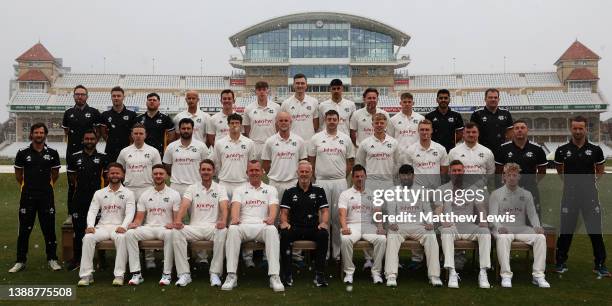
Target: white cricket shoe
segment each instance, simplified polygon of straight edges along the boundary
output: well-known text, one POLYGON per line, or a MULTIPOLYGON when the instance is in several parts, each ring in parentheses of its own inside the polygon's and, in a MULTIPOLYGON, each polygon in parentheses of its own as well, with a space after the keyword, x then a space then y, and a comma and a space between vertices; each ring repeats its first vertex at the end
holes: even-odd
POLYGON ((50 260, 49 259, 48 264, 52 271, 60 271, 62 269, 60 265, 58 264, 57 260, 50 260))
POLYGON ((175 284, 176 286, 183 287, 187 286, 188 284, 192 282, 192 280, 190 274, 191 273, 184 273, 180 275, 176 283, 175 284))
POLYGON ((94 280, 93 275, 90 274, 90 275, 83 277, 80 279, 77 285, 80 287, 83 287, 88 286, 93 283, 94 283, 94 280))
POLYGON ((211 286, 215 286, 220 287, 222 284, 221 280, 218 274, 214 273, 210 273, 210 282, 211 286))
POLYGON ((449 272, 448 288, 453 288, 458 289, 459 287, 459 281, 460 279, 457 273, 455 272, 451 272, 450 274, 449 272))
POLYGON ((270 288, 272 288, 274 292, 281 292, 285 290, 284 286, 281 281, 279 276, 277 275, 271 275, 270 278, 270 288))
POLYGON ((383 279, 382 279, 381 275, 377 274, 372 274, 373 283, 376 284, 381 284, 383 283, 383 279))
POLYGON ((395 274, 391 275, 390 274, 387 278, 386 286, 389 287, 397 287, 397 278, 395 274))
POLYGON ((435 287, 442 287, 443 285, 442 281, 441 281, 440 277, 436 276, 431 276, 430 279, 430 283, 435 287))
POLYGON ((544 277, 535 277, 532 279, 532 283, 540 288, 550 288, 550 284, 546 281, 544 277))
POLYGON ((486 272, 487 271, 481 271, 478 278, 479 286, 480 288, 487 289, 491 288, 491 286, 488 280, 488 276, 486 272))
POLYGON ((221 288, 223 290, 231 290, 236 287, 237 287, 237 277, 235 273, 228 273, 224 283, 221 288))
POLYGON ((347 284, 352 284, 353 282, 353 274, 346 274, 344 278, 343 282, 347 284))
POLYGON ((159 282, 159 285, 162 286, 166 286, 171 284, 171 274, 162 274, 162 276, 159 282))
POLYGON ((132 278, 128 281, 128 285, 133 285, 135 286, 140 284, 144 282, 144 278, 142 277, 141 273, 136 273, 138 274, 133 274, 132 278))
POLYGON ((512 278, 510 277, 502 277, 501 286, 504 288, 512 288, 512 278))
POLYGON ((18 262, 7 272, 11 273, 15 273, 24 270, 26 266, 25 263, 18 262))
POLYGON ((124 278, 121 276, 117 276, 113 279, 112 286, 117 286, 115 287, 122 286, 123 286, 124 282, 124 278))

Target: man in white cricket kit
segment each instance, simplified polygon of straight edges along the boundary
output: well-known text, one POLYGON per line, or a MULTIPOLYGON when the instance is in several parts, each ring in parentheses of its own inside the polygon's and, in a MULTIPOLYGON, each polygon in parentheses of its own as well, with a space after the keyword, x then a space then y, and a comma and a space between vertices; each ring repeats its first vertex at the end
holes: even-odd
POLYGON ((307 159, 307 149, 303 139, 298 135, 291 131, 292 124, 292 115, 282 110, 277 116, 276 120, 278 129, 277 133, 266 140, 262 154, 263 169, 268 174, 269 184, 277 190, 279 197, 283 194, 286 189, 293 187, 297 184, 297 166, 299 161, 307 159))
POLYGON ((128 283, 130 285, 140 285, 144 280, 141 273, 140 257, 138 242, 142 240, 163 240, 164 244, 164 262, 163 273, 161 278, 159 284, 163 286, 169 285, 171 281, 171 274, 174 262, 173 255, 172 233, 173 225, 173 214, 178 211, 180 203, 180 196, 178 192, 166 186, 165 181, 167 177, 167 173, 163 165, 159 164, 153 166, 152 174, 154 182, 154 186, 146 190, 141 196, 136 207, 136 215, 133 222, 128 225, 128 231, 125 236, 126 245, 128 253, 130 269, 132 277, 128 283))
MULTIPOLYGON (((439 250, 437 238, 434 229, 434 224, 425 219, 421 218, 421 213, 425 215, 432 213, 431 206, 428 201, 423 201, 419 198, 415 199, 411 197, 409 201, 391 201, 387 202, 387 211, 389 215, 398 215, 403 214, 410 215, 412 219, 408 219, 404 222, 399 223, 395 222, 389 222, 389 229, 387 237, 387 243, 385 267, 385 273, 387 281, 386 285, 390 287, 397 287, 397 277, 399 262, 399 251, 402 243, 407 239, 416 240, 423 246, 427 261, 428 278, 431 284, 436 287, 443 286, 440 279, 439 250)), ((401 187, 414 190, 426 190, 421 186, 414 185, 414 170, 412 166, 408 165, 402 165, 399 169, 399 179, 401 187)))
POLYGON ((400 160, 400 150, 398 142, 393 138, 385 133, 388 119, 384 114, 377 113, 372 118, 372 126, 375 134, 367 138, 362 141, 357 151, 355 158, 355 163, 363 166, 368 170, 367 185, 370 190, 385 189, 393 187, 393 176, 396 170, 400 160))
POLYGON ((354 158, 353 146, 349 136, 343 133, 338 130, 339 120, 339 115, 336 110, 330 109, 321 117, 325 118, 325 129, 321 132, 315 134, 309 143, 308 158, 315 171, 316 184, 325 190, 327 201, 331 206, 332 235, 333 257, 339 259, 341 240, 337 205, 340 194, 348 188, 347 183, 347 174, 352 169, 354 158))
POLYGON ((261 159, 261 154, 266 140, 276 133, 275 121, 277 115, 280 110, 280 106, 277 103, 268 101, 268 92, 269 86, 267 82, 263 81, 258 81, 255 85, 255 90, 257 101, 253 102, 247 106, 245 108, 243 115, 244 134, 252 140, 255 144, 254 146, 256 159, 261 159))
MULTIPOLYGON (((491 250, 491 234, 489 230, 487 222, 481 222, 479 214, 487 215, 487 211, 484 193, 482 199, 473 198, 467 201, 466 197, 460 198, 453 196, 452 200, 436 199, 443 208, 443 213, 447 215, 452 214, 459 216, 476 216, 478 223, 466 222, 457 223, 443 222, 440 230, 441 234, 441 239, 444 256, 444 266, 448 271, 449 278, 448 283, 448 288, 459 288, 459 277, 455 269, 455 257, 454 240, 465 240, 478 241, 480 270, 478 278, 479 288, 491 288, 488 281, 487 270, 491 268, 490 252, 491 250)), ((467 186, 463 183, 464 175, 464 167, 460 160, 455 160, 450 163, 450 181, 439 188, 443 193, 448 190, 452 191, 454 196, 458 190, 469 190, 476 191, 471 186, 467 186)))
POLYGON ((401 111, 393 116, 390 120, 387 130, 387 134, 396 139, 402 148, 406 148, 419 141, 418 125, 425 117, 420 114, 413 111, 413 97, 411 93, 405 92, 400 97, 400 103, 401 111))
POLYGON ((549 288, 550 284, 545 279, 546 251, 546 240, 543 229, 540 224, 531 193, 518 186, 520 178, 520 166, 515 163, 508 163, 504 166, 503 177, 505 185, 491 193, 489 204, 489 215, 507 218, 503 220, 496 219, 493 223, 493 234, 496 239, 496 247, 502 280, 501 285, 506 288, 512 287, 512 273, 510 267, 510 259, 511 243, 515 240, 524 242, 532 246, 534 259, 532 269, 532 283, 541 288, 549 288), (513 221, 508 217, 513 216, 513 221))
POLYGON ((121 150, 116 162, 120 164, 125 168, 125 179, 124 186, 133 192, 136 200, 138 200, 141 194, 148 188, 153 186, 153 180, 151 174, 153 165, 161 163, 161 158, 159 152, 153 147, 145 143, 146 133, 145 126, 141 123, 136 123, 133 127, 131 133, 133 144, 121 150))
POLYGON ((315 98, 305 94, 307 87, 307 79, 304 74, 298 73, 293 78, 293 87, 295 94, 282 102, 280 110, 289 113, 292 118, 291 132, 301 137, 306 142, 312 138, 312 137, 319 128, 319 121, 318 100, 315 98))
POLYGON ((359 147, 360 143, 367 138, 373 135, 374 133, 372 125, 372 119, 374 114, 381 113, 389 120, 389 116, 387 112, 377 107, 379 92, 374 88, 367 88, 363 94, 363 100, 365 107, 355 111, 350 118, 350 136, 353 143, 356 147, 359 147))
POLYGON ((270 278, 270 286, 275 292, 284 291, 284 287, 279 276, 280 271, 279 254, 280 242, 278 232, 274 224, 279 208, 279 202, 275 188, 262 182, 263 171, 259 161, 250 161, 247 168, 249 182, 236 190, 233 196, 231 206, 231 224, 227 233, 226 246, 227 276, 221 290, 231 290, 237 286, 237 277, 236 273, 241 243, 248 241, 261 241, 265 243, 265 252, 268 263, 268 274, 270 278))
POLYGON ((227 117, 235 112, 234 110, 235 106, 235 96, 233 91, 229 89, 226 89, 221 92, 221 100, 222 110, 212 116, 208 122, 206 129, 207 135, 207 142, 209 146, 214 146, 215 140, 227 136, 229 132, 227 117))
POLYGON ((182 195, 189 186, 200 181, 200 177, 198 169, 199 162, 210 157, 209 151, 205 144, 192 138, 192 134, 194 122, 188 118, 184 118, 179 123, 180 137, 181 138, 169 144, 164 153, 163 162, 169 175, 171 176, 171 187, 182 195))
POLYGON ((339 118, 338 127, 338 131, 350 136, 350 118, 354 111, 356 111, 356 106, 353 101, 343 98, 344 85, 340 79, 333 79, 330 83, 331 98, 319 104, 318 111, 319 115, 319 119, 323 118, 323 123, 320 129, 321 131, 325 131, 326 127, 325 114, 331 110, 335 110, 338 114, 339 118))
MULTIPOLYGON (((207 135, 206 130, 208 123, 211 119, 210 115, 200 110, 198 104, 200 100, 198 92, 194 90, 188 90, 185 95, 185 100, 187 105, 187 109, 175 115, 173 121, 175 127, 178 127, 180 120, 184 118, 188 118, 192 119, 194 123, 193 134, 194 139, 207 144, 207 146, 211 146, 207 141, 207 135)), ((177 128, 174 139, 180 138, 180 132, 177 128)))
POLYGON ((215 168, 218 169, 218 176, 219 182, 225 189, 228 193, 228 196, 231 197, 234 190, 247 182, 246 168, 249 161, 256 159, 254 144, 252 140, 241 134, 242 117, 238 114, 232 114, 228 116, 228 125, 230 130, 229 135, 217 140, 217 142, 213 149, 211 157, 215 164, 215 168))
POLYGON ((213 256, 209 270, 211 286, 221 286, 220 276, 223 272, 223 264, 226 235, 226 225, 228 214, 228 199, 226 190, 223 186, 214 182, 213 178, 215 171, 215 166, 212 160, 206 159, 200 162, 199 169, 202 182, 191 185, 184 193, 179 212, 175 214, 173 238, 175 261, 178 278, 176 285, 183 287, 191 283, 191 278, 188 260, 188 254, 187 241, 209 240, 214 242, 213 251, 213 256), (188 211, 190 220, 188 225, 183 225, 183 220, 188 211))
POLYGON ((134 219, 135 205, 134 196, 133 192, 126 188, 121 183, 124 177, 124 167, 117 163, 110 163, 107 168, 108 172, 109 185, 106 187, 95 192, 87 216, 87 225, 86 234, 83 239, 83 247, 79 275, 80 279, 78 286, 87 286, 93 282, 93 260, 96 244, 99 242, 110 239, 114 241, 116 250, 113 286, 122 286, 123 282, 127 258, 127 254, 125 240, 125 235, 128 225, 134 219), (101 218, 95 226, 97 213, 101 211, 101 218))
POLYGON ((342 237, 341 238, 341 249, 343 270, 345 274, 343 281, 347 284, 352 284, 355 267, 353 263, 353 244, 360 240, 365 240, 373 244, 374 248, 373 257, 374 261, 371 271, 372 278, 374 284, 379 284, 383 282, 381 275, 382 271, 382 264, 385 254, 387 240, 385 234, 382 222, 374 222, 373 218, 373 214, 381 211, 381 207, 376 207, 372 201, 372 194, 370 190, 366 188, 366 178, 367 176, 366 169, 362 166, 358 164, 352 168, 352 178, 353 186, 341 193, 339 200, 338 206, 342 237))
MULTIPOLYGON (((449 163, 446 150, 442 145, 431 140, 432 132, 432 122, 427 119, 423 119, 418 125, 419 140, 413 144, 405 151, 400 154, 401 164, 408 164, 413 166, 415 174, 415 183, 420 186, 423 186, 429 189, 435 189, 441 185, 441 176, 448 174, 448 167, 449 163)), ((400 143, 400 147, 405 148, 404 146, 400 143)))
POLYGON ((495 164, 493 152, 486 147, 478 143, 479 129, 475 123, 470 122, 465 125, 463 138, 464 142, 457 145, 448 153, 448 160, 459 160, 463 163, 466 175, 464 178, 466 184, 478 187, 482 187, 487 185, 488 177, 495 173, 495 164))

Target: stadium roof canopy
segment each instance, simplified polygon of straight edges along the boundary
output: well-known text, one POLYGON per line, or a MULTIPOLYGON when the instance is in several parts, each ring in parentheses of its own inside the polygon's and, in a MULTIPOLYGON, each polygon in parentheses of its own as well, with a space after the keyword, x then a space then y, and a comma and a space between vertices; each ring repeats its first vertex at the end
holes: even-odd
POLYGON ((381 22, 367 18, 350 14, 330 12, 306 12, 287 15, 270 19, 251 26, 229 37, 231 44, 235 47, 243 47, 246 43, 246 39, 252 35, 268 31, 287 27, 289 23, 309 21, 314 21, 345 22, 349 23, 353 26, 367 30, 382 33, 391 36, 395 45, 400 46, 405 46, 410 39, 409 35, 395 28, 381 22))

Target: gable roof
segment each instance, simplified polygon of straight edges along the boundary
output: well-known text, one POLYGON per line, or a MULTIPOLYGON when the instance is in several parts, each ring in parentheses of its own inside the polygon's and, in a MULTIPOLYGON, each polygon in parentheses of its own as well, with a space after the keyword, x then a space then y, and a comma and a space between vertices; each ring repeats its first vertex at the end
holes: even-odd
POLYGON ((54 61, 55 59, 49 51, 39 42, 26 51, 15 60, 19 62, 24 61, 54 61))
POLYGON ((599 56, 583 44, 576 40, 561 56, 556 62, 555 64, 561 61, 574 60, 580 59, 593 60, 597 60, 601 59, 599 56))

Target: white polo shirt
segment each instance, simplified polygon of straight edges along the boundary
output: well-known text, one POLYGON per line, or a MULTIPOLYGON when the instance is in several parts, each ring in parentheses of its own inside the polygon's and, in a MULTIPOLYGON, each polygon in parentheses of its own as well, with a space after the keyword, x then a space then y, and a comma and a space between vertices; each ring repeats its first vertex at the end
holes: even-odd
POLYGON ((318 107, 318 100, 312 96, 305 95, 304 100, 300 102, 293 95, 281 103, 281 110, 289 113, 292 117, 291 132, 295 133, 305 140, 310 140, 315 133, 313 119, 319 118, 318 107))
POLYGON ((215 139, 219 139, 229 134, 229 128, 227 120, 228 115, 226 115, 221 111, 216 113, 212 116, 208 122, 206 129, 206 133, 209 135, 215 135, 215 139))
POLYGON ((216 143, 213 149, 211 157, 215 164, 215 166, 219 180, 226 182, 239 183, 247 181, 248 177, 246 173, 248 161, 256 159, 254 144, 252 140, 243 135, 242 135, 235 141, 232 140, 229 135, 227 136, 215 141, 216 143))
POLYGON ((406 116, 404 113, 400 112, 394 115, 390 120, 387 126, 387 134, 396 139, 399 143, 402 148, 406 148, 415 143, 419 141, 418 125, 425 117, 413 111, 410 117, 406 116))
MULTIPOLYGON (((355 130, 357 134, 356 137, 356 141, 357 147, 365 139, 373 135, 374 131, 372 125, 372 114, 369 113, 365 107, 363 107, 353 113, 350 119, 350 130, 355 130)), ((388 120, 387 124, 389 125, 389 116, 387 112, 377 107, 376 113, 381 113, 385 115, 388 120)))
POLYGON ((411 145, 405 152, 401 153, 401 164, 408 164, 413 166, 414 170, 416 184, 430 188, 435 188, 441 185, 440 171, 440 167, 449 165, 448 157, 445 148, 441 145, 433 141, 431 141, 428 148, 424 148, 418 140, 417 142, 411 145))
POLYGON ((176 115, 173 120, 176 132, 180 133, 179 123, 181 119, 188 118, 192 119, 194 121, 193 134, 193 138, 204 143, 206 142, 207 127, 208 123, 211 119, 210 115, 204 112, 199 109, 198 108, 195 114, 190 113, 188 110, 181 112, 176 115))
POLYGON ((109 185, 95 192, 87 214, 87 227, 93 227, 96 223, 96 218, 99 211, 101 216, 97 224, 99 226, 109 225, 120 226, 126 229, 133 219, 135 211, 135 201, 133 192, 121 185, 117 191, 113 191, 109 185))
POLYGON ((342 179, 346 178, 346 169, 347 159, 354 158, 353 146, 349 136, 339 131, 333 136, 329 134, 325 130, 314 135, 309 143, 308 156, 316 157, 315 172, 317 179, 331 180, 338 179, 342 179))
POLYGON ((306 159, 307 157, 307 151, 303 139, 292 132, 290 132, 289 138, 286 140, 281 137, 279 133, 277 133, 266 140, 261 159, 271 161, 271 167, 267 177, 273 180, 283 182, 290 181, 297 178, 297 167, 299 160, 306 159))
POLYGON ((385 139, 381 141, 375 137, 371 136, 363 140, 358 149, 355 160, 355 164, 360 164, 366 168, 368 178, 388 180, 397 172, 397 166, 400 160, 400 151, 398 141, 388 135, 385 135, 385 139))
POLYGON ((362 192, 357 191, 354 187, 350 187, 350 188, 342 192, 339 197, 338 204, 338 208, 342 208, 347 209, 346 220, 346 224, 369 224, 373 223, 374 206, 372 202, 372 196, 368 189, 366 189, 362 192))
POLYGON ((173 189, 167 186, 166 186, 161 191, 157 191, 153 186, 143 192, 138 201, 136 208, 138 212, 145 212, 145 217, 144 226, 154 226, 159 227, 173 222, 173 211, 179 212, 178 211, 180 207, 181 198, 179 193, 173 189))
POLYGON ((277 103, 268 101, 266 106, 262 107, 255 101, 246 106, 243 115, 243 126, 250 126, 249 138, 258 144, 264 144, 267 138, 268 138, 276 133, 275 121, 277 115, 280 110, 280 107, 277 103))
MULTIPOLYGON (((427 219, 421 218, 420 213, 428 214, 432 211, 430 201, 423 201, 420 197, 416 199, 409 195, 409 200, 398 201, 394 200, 386 202, 386 207, 389 214, 397 215, 404 214, 407 216, 412 216, 406 218, 405 222, 395 223, 400 226, 408 226, 418 224, 422 225, 427 224, 427 219)), ((425 192, 422 186, 415 183, 411 187, 406 189, 418 191, 425 192)), ((437 206, 442 204, 436 203, 437 206)))
POLYGON ((266 184, 262 182, 260 186, 257 188, 248 183, 237 188, 233 193, 232 203, 236 202, 240 203, 240 222, 243 224, 264 224, 262 223, 268 216, 269 205, 279 205, 279 202, 276 189, 272 186, 266 184))
POLYGON ((145 144, 139 149, 133 144, 121 150, 117 160, 117 162, 125 168, 125 176, 124 183, 126 187, 131 188, 129 187, 139 188, 153 185, 152 172, 152 166, 156 164, 161 164, 161 158, 159 152, 153 147, 145 144))
POLYGON ((212 182, 210 188, 206 189, 200 181, 188 187, 182 197, 191 201, 190 210, 190 225, 195 226, 201 226, 214 224, 218 221, 219 205, 222 201, 229 201, 226 189, 218 183, 212 182))
POLYGON ((464 164, 465 174, 495 174, 495 167, 494 156, 491 150, 478 143, 470 149, 465 142, 462 142, 449 151, 448 157, 448 161, 459 160, 464 164))
POLYGON ((335 110, 339 113, 339 117, 338 130, 346 135, 350 135, 350 118, 354 111, 356 111, 356 106, 354 102, 343 98, 339 103, 334 102, 333 100, 329 99, 319 104, 319 109, 318 107, 319 114, 321 131, 325 131, 326 127, 325 118, 325 113, 330 110, 335 110))
POLYGON ((171 178, 171 184, 186 184, 190 185, 200 181, 199 166, 200 161, 209 158, 209 150, 204 143, 193 139, 188 146, 183 146, 180 139, 179 139, 169 144, 165 151, 163 159, 163 163, 172 165, 171 178))

